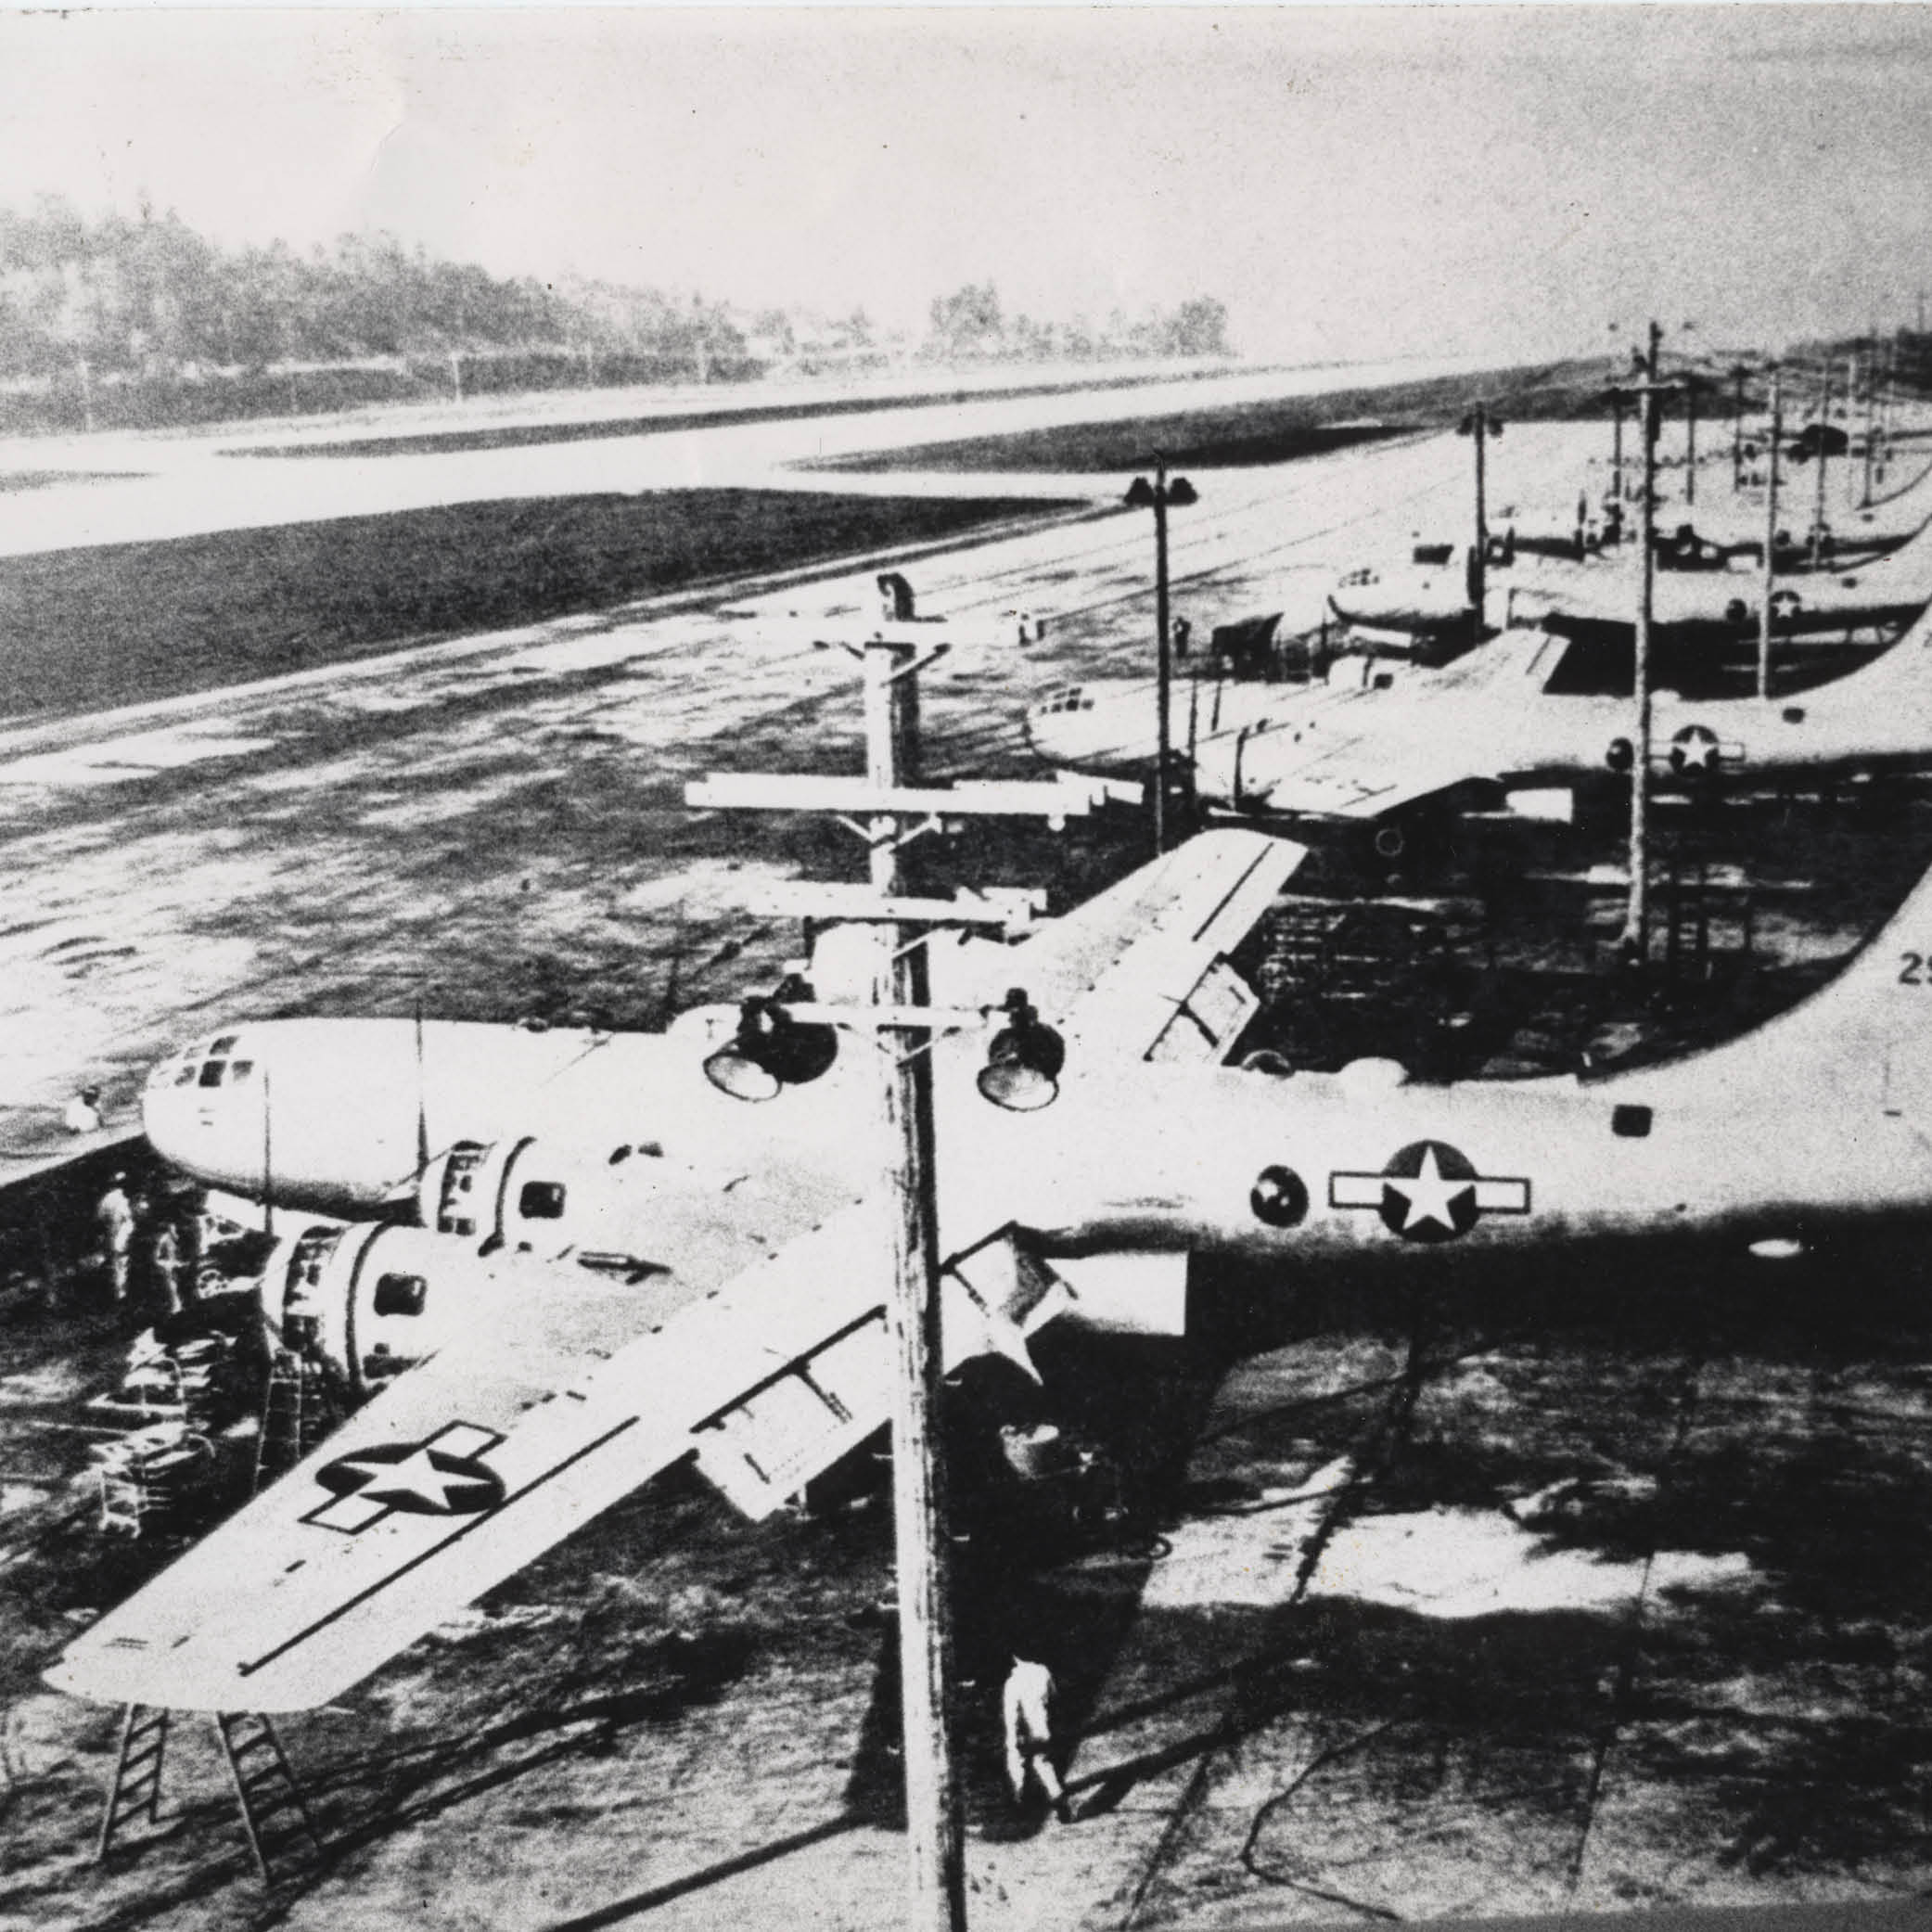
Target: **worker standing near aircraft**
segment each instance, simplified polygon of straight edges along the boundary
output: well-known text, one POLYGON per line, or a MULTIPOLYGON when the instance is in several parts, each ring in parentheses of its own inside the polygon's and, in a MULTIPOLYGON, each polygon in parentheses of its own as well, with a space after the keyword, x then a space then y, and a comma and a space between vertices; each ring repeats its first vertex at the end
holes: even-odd
POLYGON ((96 1208, 96 1219, 115 1306, 124 1305, 128 1295, 133 1245, 135 1229, 135 1214, 125 1189, 125 1174, 117 1171, 96 1208))
POLYGON ((104 1121, 98 1108, 100 1091, 96 1086, 83 1089, 68 1102, 62 1115, 63 1129, 69 1133, 79 1136, 99 1132, 104 1121))
POLYGON ((183 1311, 183 1260, 182 1246, 174 1217, 171 1212, 163 1211, 157 1215, 152 1236, 148 1265, 150 1279, 160 1314, 178 1315, 183 1311))
POLYGON ((1002 1693, 1007 1780, 1016 1805, 1025 1804, 1029 1779, 1039 1785, 1060 1823, 1072 1823, 1070 1807, 1053 1756, 1052 1714, 1055 1683, 1049 1669, 1041 1663, 1017 1655, 1002 1693))

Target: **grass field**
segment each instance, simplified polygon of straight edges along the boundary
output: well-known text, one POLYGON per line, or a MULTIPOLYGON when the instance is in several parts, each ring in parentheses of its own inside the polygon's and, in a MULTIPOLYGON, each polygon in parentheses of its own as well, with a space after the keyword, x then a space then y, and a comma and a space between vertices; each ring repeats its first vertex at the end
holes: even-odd
POLYGON ((1258 466, 1289 461, 1452 421, 1479 398, 1522 419, 1593 414, 1604 377, 1602 365, 1590 363, 1460 375, 1411 383, 1097 423, 1076 424, 831 458, 805 467, 839 471, 1039 471, 1068 474, 1120 471, 1149 465, 1158 451, 1171 466, 1202 468, 1258 466))
POLYGON ((470 504, 395 515, 226 532, 181 541, 65 551, 0 560, 0 714, 19 718, 119 705, 314 668, 421 642, 590 611, 724 576, 778 569, 876 548, 948 539, 1043 509, 1037 501, 903 499, 735 490, 685 492, 470 504))

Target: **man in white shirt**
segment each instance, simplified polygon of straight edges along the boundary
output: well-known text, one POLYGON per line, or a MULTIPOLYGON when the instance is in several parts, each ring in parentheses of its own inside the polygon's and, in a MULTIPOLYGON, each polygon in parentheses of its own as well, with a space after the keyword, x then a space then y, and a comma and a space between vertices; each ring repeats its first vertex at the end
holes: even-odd
POLYGON ((1069 1804, 1053 1757, 1051 1704, 1056 1691, 1052 1673, 1043 1663, 1017 1657, 1004 1686, 1003 1700, 1007 1779, 1016 1805, 1024 1804, 1029 1778, 1037 1783, 1053 1807, 1055 1816, 1062 1823, 1072 1823, 1069 1804))
POLYGON ((124 1186, 125 1174, 117 1172, 96 1208, 96 1222, 107 1264, 115 1304, 125 1303, 129 1288, 135 1215, 124 1186))
POLYGON ((98 1109, 100 1089, 90 1087, 82 1090, 67 1103, 62 1118, 64 1129, 70 1134, 83 1135, 99 1132, 104 1124, 98 1109))

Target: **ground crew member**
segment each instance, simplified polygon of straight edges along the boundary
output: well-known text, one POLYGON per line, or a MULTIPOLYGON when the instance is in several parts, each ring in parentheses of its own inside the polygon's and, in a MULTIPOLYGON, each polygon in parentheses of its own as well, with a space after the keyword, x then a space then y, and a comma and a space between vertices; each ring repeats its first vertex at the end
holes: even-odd
POLYGON ((96 1222, 101 1237, 101 1247, 107 1264, 114 1301, 118 1305, 124 1303, 128 1294, 133 1245, 135 1229, 135 1214, 124 1188, 125 1174, 117 1171, 96 1208, 96 1222))
POLYGON ((104 1124, 98 1109, 100 1090, 95 1086, 82 1090, 67 1103, 62 1118, 63 1128, 70 1134, 84 1135, 99 1132, 104 1124))
POLYGON ((1060 1823, 1071 1823, 1071 1810, 1053 1756, 1051 1708, 1055 1691, 1053 1675, 1043 1664, 1017 1656, 1003 1690, 1003 1708, 1007 1780, 1016 1805, 1024 1805, 1030 1777, 1043 1792, 1060 1823))
POLYGON ((154 1287, 168 1315, 178 1315, 184 1311, 182 1287, 184 1269, 182 1247, 173 1217, 164 1213, 160 1219, 153 1238, 149 1260, 149 1266, 154 1287))

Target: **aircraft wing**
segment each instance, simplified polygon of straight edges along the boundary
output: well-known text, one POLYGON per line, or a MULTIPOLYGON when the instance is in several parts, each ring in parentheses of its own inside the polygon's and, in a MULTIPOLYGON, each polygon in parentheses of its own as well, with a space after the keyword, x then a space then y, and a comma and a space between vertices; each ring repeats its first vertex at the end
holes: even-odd
MULTIPOLYGON (((47 1677, 55 1687, 100 1701, 274 1712, 313 1708, 340 1695, 390 1657, 673 1463, 688 1457, 748 1515, 763 1515, 887 1421, 890 1353, 885 1325, 887 1240, 880 1207, 855 1203, 708 1291, 676 1276, 613 1294, 571 1284, 540 1311, 477 1323, 478 1336, 408 1371, 293 1470, 73 1644, 47 1677)), ((984 1340, 956 1322, 963 1341, 984 1340)))
MULTIPOLYGON (((995 1003, 1007 987, 1021 987, 1043 1017, 1063 1030, 1071 1051, 1130 1059, 1217 1059, 1224 1056, 1252 1009, 1252 996, 1223 961, 1255 926, 1305 856, 1305 848, 1256 831, 1224 830, 1199 835, 1008 949, 969 945, 952 956, 969 979, 964 998, 995 1003)), ((950 1004, 951 993, 936 987, 935 997, 950 1004)))
POLYGON ((1494 776, 1478 748, 1449 734, 1404 738, 1398 748, 1383 735, 1363 733, 1327 736, 1318 747, 1270 743, 1266 736, 1250 740, 1245 749, 1240 801, 1245 810, 1259 808, 1280 813, 1361 821, 1373 820, 1397 809, 1494 776))

